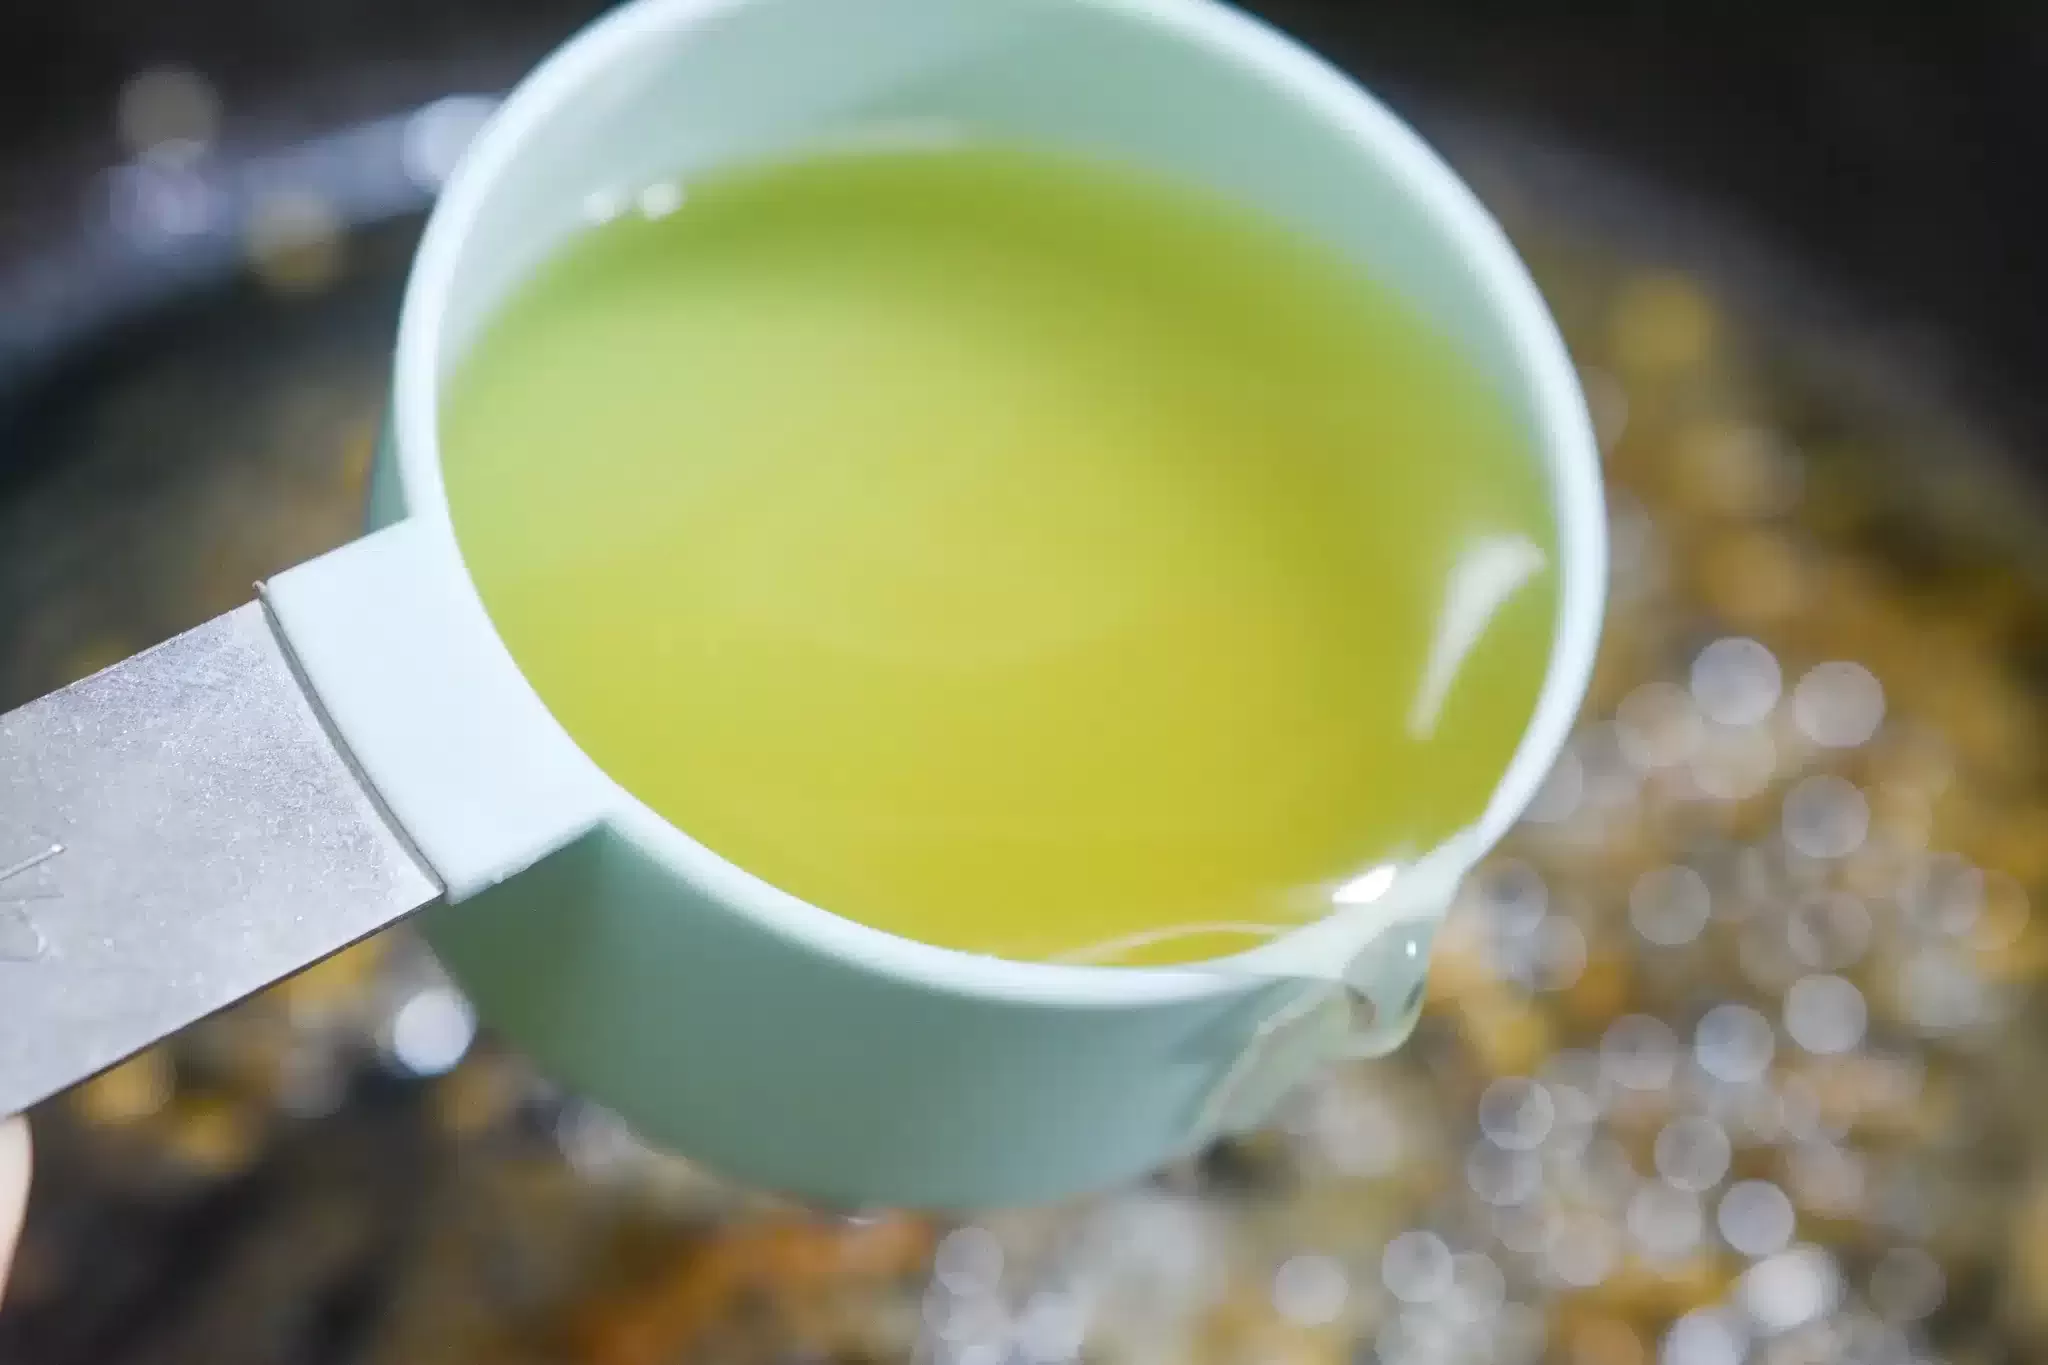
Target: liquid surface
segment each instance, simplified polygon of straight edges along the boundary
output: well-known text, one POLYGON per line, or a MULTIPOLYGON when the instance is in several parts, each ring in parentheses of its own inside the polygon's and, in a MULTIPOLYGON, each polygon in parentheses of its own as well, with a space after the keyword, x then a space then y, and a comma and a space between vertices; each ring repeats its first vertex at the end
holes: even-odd
POLYGON ((1326 912, 1333 889, 1386 861, 1423 852, 1480 815, 1534 708, 1556 612, 1552 519, 1539 471, 1483 379, 1388 292, 1335 257, 1237 206, 1138 174, 1019 149, 970 144, 950 149, 826 153, 717 172, 584 234, 515 294, 456 374, 444 405, 443 460, 458 537, 495 624, 553 713, 613 778, 706 846, 770 883, 840 915, 926 943, 1021 959, 1156 962, 1216 957, 1326 912))

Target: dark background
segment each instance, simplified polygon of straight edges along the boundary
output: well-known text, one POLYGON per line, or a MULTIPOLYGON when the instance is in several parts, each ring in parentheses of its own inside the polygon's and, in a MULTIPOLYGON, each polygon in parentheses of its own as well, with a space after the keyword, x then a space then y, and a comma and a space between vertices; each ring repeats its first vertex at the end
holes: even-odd
MULTIPOLYGON (((2048 435, 2048 393, 2037 379, 2048 362, 2048 216, 2040 180, 2048 162, 2048 6, 2024 3, 1863 5, 1388 3, 1383 0, 1258 0, 1256 8, 1364 76, 1428 131, 1445 109, 1500 116, 1557 140, 1606 153, 1743 223, 1836 290, 1896 322, 1969 343, 1969 387, 2030 439, 2048 435)), ((191 65, 222 90, 233 135, 285 138, 452 89, 496 89, 600 6, 568 0, 41 0, 0 18, 0 261, 49 251, 90 172, 117 159, 110 112, 119 83, 147 65, 191 65)))

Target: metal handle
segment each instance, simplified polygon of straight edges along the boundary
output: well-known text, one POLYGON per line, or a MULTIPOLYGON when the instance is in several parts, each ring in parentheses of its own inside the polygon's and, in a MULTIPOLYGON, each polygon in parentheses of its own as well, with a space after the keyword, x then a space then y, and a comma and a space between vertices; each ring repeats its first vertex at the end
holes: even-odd
POLYGON ((0 1117, 24 1108, 433 902, 442 892, 331 737, 261 605, 254 603, 0 718, 0 1117))

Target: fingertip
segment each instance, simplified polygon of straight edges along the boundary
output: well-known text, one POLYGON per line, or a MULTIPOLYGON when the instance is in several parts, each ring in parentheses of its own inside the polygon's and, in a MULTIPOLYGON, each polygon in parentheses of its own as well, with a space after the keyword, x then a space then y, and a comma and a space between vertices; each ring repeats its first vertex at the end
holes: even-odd
POLYGON ((24 1118, 0 1121, 0 1295, 4 1295, 8 1273, 26 1206, 31 1164, 30 1128, 24 1118))

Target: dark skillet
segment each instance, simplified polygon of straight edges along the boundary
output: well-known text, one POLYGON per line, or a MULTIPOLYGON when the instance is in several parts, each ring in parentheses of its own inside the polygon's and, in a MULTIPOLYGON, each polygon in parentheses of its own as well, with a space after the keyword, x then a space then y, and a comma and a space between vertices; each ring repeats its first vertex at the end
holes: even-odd
MULTIPOLYGON (((408 118, 444 96, 498 90, 590 8, 533 0, 318 0, 314 3, 79 1, 0 17, 0 708, 241 601, 250 582, 350 535, 403 265, 429 190, 406 155, 408 118), (166 236, 124 230, 112 209, 124 191, 112 109, 123 81, 162 62, 203 71, 226 110, 218 145, 193 167, 210 205, 202 228, 166 236), (277 190, 317 194, 347 229, 342 258, 317 290, 284 293, 245 270, 250 216, 277 190)), ((2022 6, 1951 6, 1938 21, 1845 11, 1842 20, 1720 17, 1715 7, 1615 6, 1540 20, 1529 7, 1276 1, 1261 8, 1358 71, 1433 135, 1486 192, 1524 199, 1532 222, 1690 266, 1790 329, 1819 366, 1917 422, 1987 428, 2002 451, 2048 450, 2048 261, 2037 169, 2048 164, 2048 124, 2033 107, 2048 69, 2048 20, 2022 6)), ((20 1306, 0 1319, 0 1361, 36 1364, 358 1359, 400 1285, 390 1271, 431 1237, 435 1195, 461 1180, 460 1159, 430 1129, 423 1090, 353 1058, 338 1111, 277 1133, 229 1179, 181 1183, 93 1138, 59 1105, 38 1116, 45 1158, 20 1306)), ((502 1143, 539 1142, 558 1112, 543 1092, 502 1143)), ((1220 1157, 1208 1178, 1230 1184, 1234 1158, 1220 1157)))

